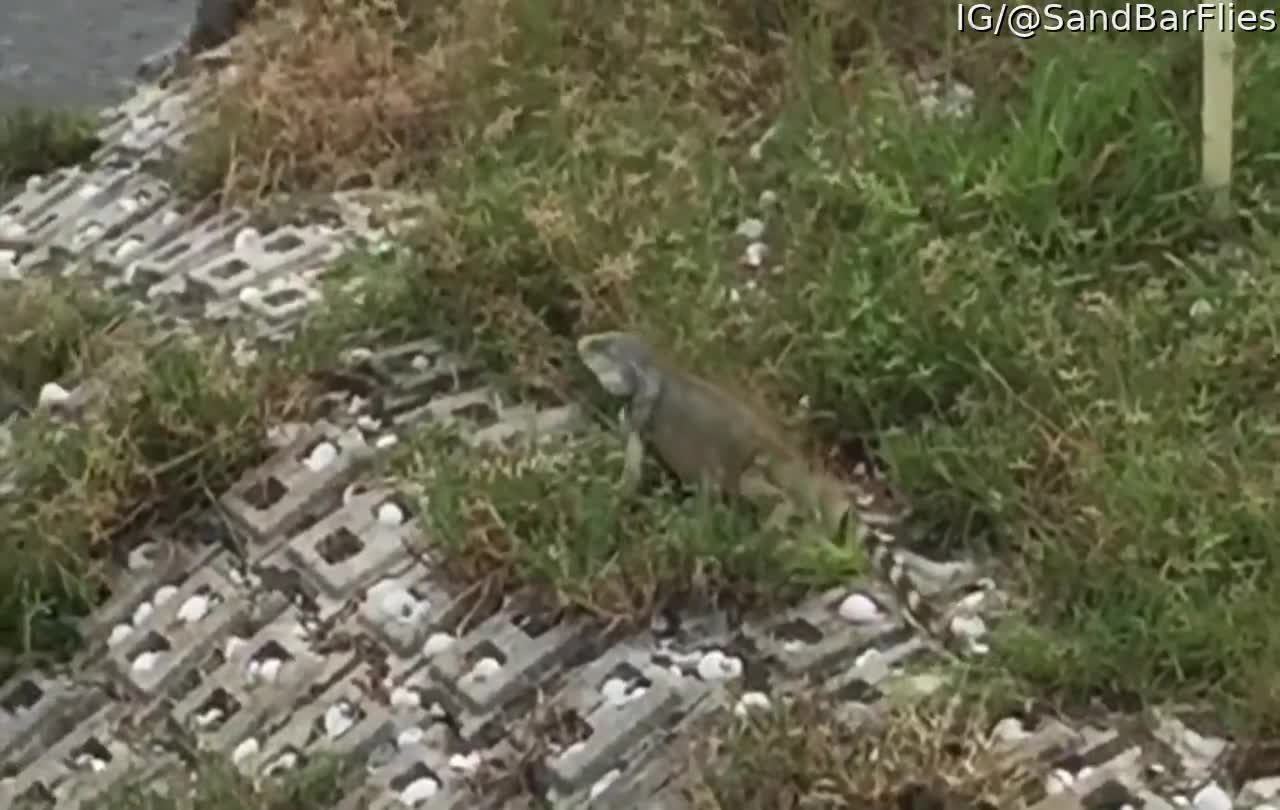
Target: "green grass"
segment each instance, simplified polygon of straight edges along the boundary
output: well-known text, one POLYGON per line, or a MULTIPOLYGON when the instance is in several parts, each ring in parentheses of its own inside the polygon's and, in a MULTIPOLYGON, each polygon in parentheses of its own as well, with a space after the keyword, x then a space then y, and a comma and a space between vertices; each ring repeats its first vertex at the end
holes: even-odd
POLYGON ((1270 84, 1280 75, 1280 53, 1265 37, 1240 37, 1238 219, 1225 231, 1205 226, 1197 189, 1198 42, 1192 37, 1044 37, 1015 46, 946 38, 937 60, 976 85, 975 112, 965 119, 932 118, 919 112, 889 26, 841 63, 850 32, 818 19, 795 18, 780 45, 758 47, 721 3, 692 3, 650 12, 643 45, 619 29, 598 29, 530 1, 508 9, 533 19, 456 112, 457 138, 440 143, 423 178, 440 202, 408 255, 358 265, 380 317, 408 332, 445 329, 484 358, 586 394, 570 345, 582 331, 622 326, 645 329, 675 346, 695 367, 715 370, 763 393, 786 421, 804 425, 817 448, 870 436, 932 531, 932 552, 973 548, 991 552, 1027 609, 1002 629, 991 663, 1052 700, 1210 698, 1231 713, 1233 731, 1259 735, 1280 721, 1280 699, 1271 674, 1280 663, 1280 634, 1270 618, 1276 601, 1277 519, 1267 500, 1274 481, 1277 315, 1272 204, 1280 115, 1270 84), (748 216, 766 217, 771 258, 765 271, 741 268, 736 225, 748 216), (771 126, 774 133, 753 161, 748 152, 771 126), (766 191, 779 201, 766 213, 757 202, 766 191))
POLYGON ((120 302, 65 279, 50 283, 32 279, 0 302, 0 377, 27 416, 11 425, 12 442, 0 459, 17 470, 18 495, 0 500, 0 547, 6 552, 0 577, 0 669, 7 669, 24 659, 69 653, 79 644, 74 621, 106 594, 108 562, 159 525, 173 525, 229 486, 244 470, 266 458, 266 426, 298 411, 303 369, 294 355, 264 358, 244 368, 235 363, 229 344, 214 337, 174 338, 147 347, 156 334, 141 316, 127 314, 120 302), (67 390, 88 379, 108 394, 92 397, 74 420, 36 407, 38 392, 46 382, 60 382, 67 390))
POLYGON ((182 776, 162 773, 153 783, 132 778, 123 780, 101 797, 88 803, 89 810, 293 810, 297 808, 324 808, 336 806, 349 786, 357 767, 354 761, 331 755, 317 756, 302 762, 294 769, 279 773, 254 784, 237 772, 225 759, 212 755, 200 756, 192 771, 197 777, 191 781, 185 780, 186 768, 175 768, 182 776))
POLYGON ((650 459, 644 496, 631 498, 620 493, 621 447, 615 436, 602 432, 571 436, 552 436, 503 448, 466 448, 433 427, 426 427, 389 464, 405 491, 416 492, 437 553, 442 553, 446 570, 463 583, 483 585, 486 593, 504 593, 526 588, 547 597, 544 607, 553 611, 569 609, 620 626, 641 627, 662 607, 714 602, 724 607, 751 609, 793 599, 799 594, 848 581, 864 564, 860 552, 762 529, 756 517, 695 493, 682 500, 650 459))
POLYGON ((8 110, 0 110, 0 189, 34 174, 45 173, 55 168, 85 160, 101 145, 95 135, 96 125, 91 116, 73 111, 38 109, 24 106, 8 110))

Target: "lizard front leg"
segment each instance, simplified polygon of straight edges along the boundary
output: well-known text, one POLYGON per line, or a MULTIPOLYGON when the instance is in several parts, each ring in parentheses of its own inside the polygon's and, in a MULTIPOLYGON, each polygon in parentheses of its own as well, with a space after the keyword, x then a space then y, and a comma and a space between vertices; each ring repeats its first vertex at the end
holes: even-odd
POLYGON ((624 466, 620 486, 623 493, 628 495, 636 492, 641 482, 644 453, 644 443, 638 431, 632 426, 628 425, 626 429, 626 440, 624 452, 624 466))

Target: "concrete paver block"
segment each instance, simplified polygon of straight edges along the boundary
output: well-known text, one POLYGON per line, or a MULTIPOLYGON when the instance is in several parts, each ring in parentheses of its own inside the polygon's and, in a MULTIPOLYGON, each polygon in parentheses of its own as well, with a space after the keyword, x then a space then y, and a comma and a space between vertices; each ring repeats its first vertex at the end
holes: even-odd
POLYGON ((133 758, 128 746, 115 737, 115 727, 128 709, 122 704, 110 704, 101 708, 47 750, 37 759, 0 785, 0 807, 14 807, 22 798, 37 797, 52 798, 59 809, 74 810, 103 792, 132 768, 133 758))
POLYGON ((249 559, 255 561, 270 553, 281 540, 280 535, 299 525, 307 511, 351 481, 362 463, 370 459, 374 453, 354 430, 341 431, 331 424, 319 423, 274 455, 266 464, 246 475, 220 499, 221 505, 231 519, 250 534, 249 559))
POLYGON ((223 646, 223 663, 206 677, 196 689, 181 697, 169 713, 176 726, 185 730, 195 739, 199 748, 229 754, 240 741, 256 733, 274 716, 287 711, 297 698, 313 685, 329 683, 355 665, 355 653, 351 651, 321 655, 314 653, 299 632, 301 619, 293 609, 286 611, 247 640, 229 636, 223 646))
POLYGON ((11 766, 22 767, 63 735, 71 731, 79 720, 102 707, 108 699, 100 690, 77 684, 67 679, 43 676, 38 673, 18 674, 5 683, 0 691, 0 761, 11 766))
POLYGON ((551 758, 547 764, 559 791, 566 795, 587 788, 603 776, 637 744, 647 736, 664 731, 675 712, 685 707, 709 687, 695 678, 678 678, 666 668, 652 664, 648 650, 615 648, 573 676, 554 702, 555 709, 572 711, 582 722, 583 735, 551 758))
POLYGON ((429 665, 432 677, 447 687, 449 696, 455 703, 467 741, 487 722, 488 717, 518 696, 535 688, 542 677, 574 655, 583 641, 584 628, 566 622, 549 628, 535 627, 528 632, 520 626, 525 623, 522 617, 510 611, 502 611, 485 620, 432 660, 429 665))
POLYGON ((406 500, 388 488, 379 488, 354 495, 338 510, 289 540, 283 550, 290 560, 314 579, 328 595, 334 598, 350 598, 372 580, 385 574, 392 568, 410 561, 409 548, 421 547, 421 529, 418 516, 411 513, 406 500))
POLYGON ((147 615, 134 623, 134 629, 128 640, 114 647, 108 657, 118 677, 143 695, 158 696, 169 687, 214 645, 220 644, 233 623, 248 620, 252 615, 252 602, 248 594, 232 585, 209 565, 197 571, 161 604, 154 604, 147 615))
POLYGON ((229 248, 249 221, 248 213, 240 209, 229 209, 224 211, 212 212, 198 220, 186 222, 182 232, 167 241, 155 251, 133 262, 133 276, 140 282, 153 286, 167 281, 191 268, 211 255, 229 248))
POLYGON ((326 265, 342 254, 342 245, 325 229, 286 226, 262 235, 245 231, 238 232, 230 250, 203 259, 188 271, 189 279, 212 298, 227 298, 252 285, 265 283, 276 276, 301 269, 306 264, 326 265))
MULTIPOLYGON (((295 708, 288 718, 264 740, 258 740, 258 752, 238 760, 235 765, 247 776, 259 775, 274 765, 286 753, 310 756, 320 753, 365 756, 393 727, 393 722, 386 708, 370 698, 359 684, 377 678, 377 674, 366 665, 360 665, 351 675, 338 681, 305 704, 295 708)), ((243 744, 243 740, 233 747, 233 761, 237 747, 243 744)))

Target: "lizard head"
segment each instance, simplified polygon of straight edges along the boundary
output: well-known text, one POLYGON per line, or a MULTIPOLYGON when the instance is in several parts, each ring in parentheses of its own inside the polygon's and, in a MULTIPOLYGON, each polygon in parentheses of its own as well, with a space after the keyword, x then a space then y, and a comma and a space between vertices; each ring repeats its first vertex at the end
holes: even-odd
POLYGON ((632 395, 640 388, 639 376, 645 365, 652 363, 652 352, 647 342, 638 335, 622 332, 604 332, 584 336, 577 341, 577 351, 584 364, 588 367, 604 389, 614 396, 624 397, 632 395))

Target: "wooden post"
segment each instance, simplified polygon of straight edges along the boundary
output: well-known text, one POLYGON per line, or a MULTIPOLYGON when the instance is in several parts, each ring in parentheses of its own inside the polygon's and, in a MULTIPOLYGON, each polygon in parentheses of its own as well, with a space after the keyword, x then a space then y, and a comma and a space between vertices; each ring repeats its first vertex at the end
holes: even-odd
POLYGON ((1202 36, 1203 45, 1202 62, 1202 183, 1211 196, 1210 216, 1224 221, 1231 216, 1231 178, 1233 147, 1234 44, 1233 33, 1223 20, 1214 19, 1206 23, 1202 36))

